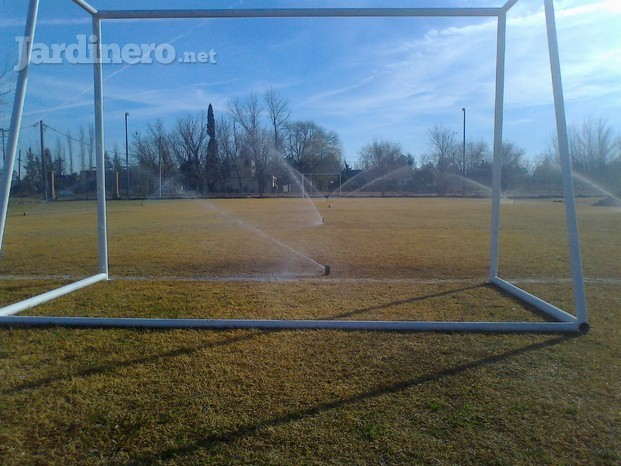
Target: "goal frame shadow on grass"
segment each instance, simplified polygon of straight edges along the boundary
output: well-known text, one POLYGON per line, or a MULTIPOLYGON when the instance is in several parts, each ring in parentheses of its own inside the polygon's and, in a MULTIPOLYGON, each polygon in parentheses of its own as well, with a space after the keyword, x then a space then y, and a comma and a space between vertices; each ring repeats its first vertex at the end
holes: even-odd
MULTIPOLYGON (((0 326, 42 326, 139 328, 282 329, 318 329, 516 333, 520 332, 555 333, 585 333, 589 330, 570 156, 554 6, 554 0, 543 0, 561 167, 575 309, 573 315, 523 290, 499 276, 499 242, 501 191, 502 135, 503 129, 507 14, 520 0, 508 0, 502 7, 470 8, 335 8, 150 10, 98 10, 84 0, 71 0, 92 17, 92 32, 95 39, 94 88, 99 273, 90 277, 0 309, 0 326), (51 316, 18 316, 22 311, 101 281, 109 280, 104 146, 103 75, 101 23, 106 20, 192 19, 203 18, 325 18, 329 17, 484 17, 497 18, 495 103, 493 157, 492 216, 488 282, 538 310, 551 321, 543 322, 382 321, 298 320, 196 319, 55 317, 51 316)), ((0 252, 2 251, 11 187, 38 13, 39 0, 29 0, 29 5, 21 59, 24 66, 19 71, 12 112, 7 158, 0 193, 0 252)))

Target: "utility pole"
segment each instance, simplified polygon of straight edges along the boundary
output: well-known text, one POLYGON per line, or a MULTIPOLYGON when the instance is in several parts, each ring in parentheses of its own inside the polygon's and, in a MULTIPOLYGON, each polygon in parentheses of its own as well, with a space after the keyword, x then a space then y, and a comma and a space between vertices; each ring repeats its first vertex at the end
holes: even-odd
POLYGON ((42 119, 39 123, 40 129, 40 141, 41 159, 42 175, 41 173, 42 182, 42 186, 44 193, 44 200, 48 201, 47 180, 46 175, 45 154, 44 131, 44 124, 42 119))
POLYGON ((462 168, 464 177, 466 174, 466 108, 462 108, 463 114, 463 139, 462 156, 462 160, 463 164, 462 168))
POLYGON ((130 197, 130 184, 129 161, 129 154, 128 131, 128 119, 129 113, 125 111, 125 145, 126 159, 127 181, 127 198, 129 201, 130 197))
POLYGON ((159 197, 161 200, 162 196, 162 137, 160 134, 159 139, 158 149, 159 157, 159 197))
POLYGON ((3 161, 3 165, 6 165, 6 159, 5 140, 5 130, 4 128, 0 128, 0 131, 2 135, 2 147, 3 161))
POLYGON ((19 189, 20 195, 20 204, 23 204, 23 187, 21 184, 21 152, 22 154, 21 148, 18 153, 18 179, 20 183, 20 191, 19 189))

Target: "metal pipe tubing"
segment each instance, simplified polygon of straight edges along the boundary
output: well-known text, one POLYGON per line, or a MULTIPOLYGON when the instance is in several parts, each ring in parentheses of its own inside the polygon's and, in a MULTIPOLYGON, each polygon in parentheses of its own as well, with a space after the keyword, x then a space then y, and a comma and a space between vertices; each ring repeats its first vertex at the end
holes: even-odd
POLYGON ((576 317, 545 301, 504 280, 498 277, 493 277, 490 282, 503 290, 532 306, 550 317, 562 322, 575 322, 577 321, 576 317))
POLYGON ((578 322, 587 323, 587 312, 582 263, 575 202, 571 160, 569 151, 569 147, 564 99, 558 45, 553 0, 545 0, 546 23, 555 109, 560 158, 567 229, 569 242, 569 248, 576 313, 578 322))
POLYGON ((243 329, 280 330, 338 330, 361 331, 446 332, 469 332, 474 333, 483 332, 506 333, 579 333, 581 330, 576 322, 428 322, 390 321, 345 321, 323 320, 257 320, 235 319, 168 319, 146 318, 96 318, 74 317, 17 316, 13 317, 0 317, 0 325, 11 326, 52 326, 94 328, 139 328, 162 329, 243 329))
POLYGON ((500 224, 500 213, 502 166, 502 150, 504 103, 505 71, 506 47, 506 14, 498 16, 497 39, 496 78, 494 132, 493 163, 492 202, 492 215, 490 243, 490 254, 489 279, 491 280, 498 275, 499 269, 499 246, 500 224))
POLYGON ((39 0, 30 0, 24 35, 25 39, 25 50, 20 51, 19 63, 21 68, 18 74, 17 83, 14 97, 8 143, 8 156, 5 161, 4 171, 0 191, 0 254, 2 251, 7 215, 15 161, 25 99, 29 72, 31 61, 32 46, 34 41, 39 3, 39 0))
POLYGON ((97 199, 98 235, 99 257, 99 269, 100 273, 108 274, 108 255, 107 232, 106 190, 105 181, 105 165, 103 107, 103 75, 101 55, 102 46, 101 27, 101 21, 97 18, 93 16, 93 34, 96 38, 96 57, 94 65, 94 93, 95 115, 96 153, 97 199))
POLYGON ((96 15, 97 13, 97 9, 96 9, 84 0, 71 0, 87 12, 92 15, 96 15))
POLYGON ((98 274, 93 276, 56 289, 8 306, 0 308, 0 316, 11 316, 25 310, 80 289, 101 281, 107 280, 107 274, 98 274))
POLYGON ((493 17, 498 16, 503 12, 502 8, 297 8, 293 9, 207 9, 185 10, 100 10, 96 15, 102 19, 184 19, 207 18, 282 18, 305 17, 493 17))
POLYGON ((509 0, 503 5, 502 10, 506 13, 520 0, 509 0))

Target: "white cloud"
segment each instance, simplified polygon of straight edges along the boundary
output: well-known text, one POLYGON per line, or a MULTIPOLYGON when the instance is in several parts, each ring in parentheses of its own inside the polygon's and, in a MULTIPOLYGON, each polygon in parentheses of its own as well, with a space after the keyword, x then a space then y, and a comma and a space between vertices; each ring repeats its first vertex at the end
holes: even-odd
MULTIPOLYGON (((495 74, 495 57, 496 21, 476 22, 470 25, 430 29, 421 39, 384 45, 371 52, 365 50, 365 56, 371 54, 376 62, 373 80, 365 79, 354 85, 342 85, 313 95, 303 103, 307 106, 340 116, 351 116, 384 108, 388 114, 415 112, 434 114, 467 100, 476 103, 492 105, 495 74)), ((616 94, 615 99, 620 99, 617 83, 621 82, 620 50, 621 42, 616 31, 620 18, 613 17, 621 11, 621 2, 602 1, 589 5, 562 4, 557 10, 558 25, 567 99, 594 98, 616 94)), ((510 18, 508 25, 506 91, 506 106, 528 107, 552 100, 544 16, 542 8, 517 10, 510 18)))

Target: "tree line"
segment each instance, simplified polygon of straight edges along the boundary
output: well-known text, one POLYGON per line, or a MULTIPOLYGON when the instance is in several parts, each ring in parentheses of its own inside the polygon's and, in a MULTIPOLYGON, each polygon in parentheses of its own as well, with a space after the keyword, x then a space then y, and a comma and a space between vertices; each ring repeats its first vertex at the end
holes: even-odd
POLYGON ((342 144, 336 132, 328 130, 311 121, 291 120, 288 99, 269 88, 261 97, 255 93, 243 98, 235 98, 229 103, 227 112, 216 119, 211 104, 207 111, 179 118, 172 130, 166 130, 161 120, 148 126, 145 135, 136 135, 132 144, 132 155, 138 166, 152 174, 159 173, 161 165, 165 178, 176 178, 176 184, 201 195, 212 193, 256 193, 260 195, 277 190, 279 186, 295 184, 300 173, 325 171, 340 172, 342 168, 342 144))
MULTIPOLYGON (((291 193, 315 189, 325 194, 333 190, 449 195, 457 194, 468 195, 478 194, 492 183, 492 152, 487 141, 466 141, 465 150, 457 132, 440 124, 427 129, 428 151, 416 157, 405 152, 399 142, 376 138, 359 151, 360 169, 353 169, 343 158, 342 144, 337 133, 309 120, 292 120, 288 99, 271 88, 260 95, 256 93, 232 99, 226 111, 216 117, 211 103, 205 111, 180 117, 168 129, 160 119, 146 126, 146 130, 131 134, 129 177, 132 197, 149 197, 160 191, 166 196, 191 195, 195 196, 291 193), (305 174, 314 174, 312 188, 305 174)), ((16 181, 14 190, 24 195, 38 195, 49 192, 54 171, 55 195, 87 198, 95 192, 94 159, 94 128, 78 127, 78 138, 47 127, 57 133, 55 143, 41 154, 30 148, 24 153, 21 180, 16 181)), ((621 139, 604 120, 587 119, 581 125, 569 128, 570 153, 575 171, 617 193, 621 177, 621 139)), ((526 160, 525 150, 515 143, 505 140, 502 145, 502 190, 535 194, 560 193, 561 185, 557 146, 552 137, 547 149, 532 160, 526 160)), ((124 153, 116 145, 105 153, 108 191, 119 198, 127 189, 127 170, 124 153)))

